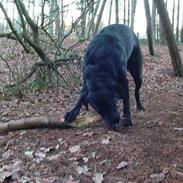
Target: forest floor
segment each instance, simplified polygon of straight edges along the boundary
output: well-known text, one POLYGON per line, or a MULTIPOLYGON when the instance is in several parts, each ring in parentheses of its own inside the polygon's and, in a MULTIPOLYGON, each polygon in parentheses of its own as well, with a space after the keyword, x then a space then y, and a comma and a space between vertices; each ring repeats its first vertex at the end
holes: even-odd
MULTIPOLYGON (((8 182, 23 183, 27 182, 44 183, 88 183, 92 182, 101 183, 148 183, 152 182, 179 183, 183 183, 183 80, 173 76, 171 61, 166 47, 156 47, 157 56, 150 57, 146 46, 142 46, 144 61, 144 80, 141 92, 143 105, 146 110, 142 112, 137 112, 135 107, 134 92, 133 94, 134 86, 132 79, 130 77, 131 89, 131 104, 133 127, 127 129, 122 127, 118 132, 107 129, 103 121, 101 121, 93 126, 80 129, 52 130, 48 129, 26 130, 14 132, 10 132, 6 134, 0 134, 0 182, 8 182)), ((12 99, 8 101, 0 100, 0 121, 5 121, 27 117, 47 115, 63 118, 66 111, 70 110, 77 100, 79 93, 79 87, 72 91, 63 91, 63 89, 51 89, 37 93, 33 95, 28 95, 22 99, 12 99)), ((122 114, 122 104, 119 108, 122 114)), ((183 57, 183 50, 181 47, 181 53, 183 57)), ((83 108, 81 115, 85 113, 83 108)), ((0 73, 1 79, 4 75, 0 73)))

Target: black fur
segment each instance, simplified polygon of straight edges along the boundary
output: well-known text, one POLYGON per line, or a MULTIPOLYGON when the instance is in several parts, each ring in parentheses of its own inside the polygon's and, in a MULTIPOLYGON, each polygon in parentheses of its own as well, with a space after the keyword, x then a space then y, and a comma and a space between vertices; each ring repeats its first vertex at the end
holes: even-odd
POLYGON ((106 27, 94 38, 89 45, 86 51, 84 56, 83 79, 84 80, 83 87, 81 91, 80 97, 76 105, 71 111, 66 113, 65 118, 65 122, 69 123, 74 120, 79 113, 83 104, 88 110, 88 103, 93 107, 95 111, 99 113, 109 127, 114 128, 119 127, 120 115, 117 109, 117 102, 119 99, 123 99, 124 111, 124 126, 132 126, 130 111, 129 88, 127 76, 127 70, 129 71, 134 79, 135 85, 135 95, 137 107, 138 111, 143 109, 140 99, 139 92, 142 82, 142 59, 141 52, 138 40, 134 33, 127 26, 118 24, 114 24, 106 27))

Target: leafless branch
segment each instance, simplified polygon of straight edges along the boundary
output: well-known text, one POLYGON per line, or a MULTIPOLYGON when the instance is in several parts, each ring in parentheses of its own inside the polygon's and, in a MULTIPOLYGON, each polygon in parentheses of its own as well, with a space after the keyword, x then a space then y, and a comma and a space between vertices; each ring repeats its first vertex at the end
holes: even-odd
POLYGON ((12 32, 16 37, 17 39, 23 47, 24 47, 25 51, 29 53, 29 50, 23 41, 22 42, 22 37, 20 37, 20 34, 18 34, 11 21, 2 3, 0 1, 0 7, 5 16, 6 20, 7 20, 8 24, 9 25, 12 32))

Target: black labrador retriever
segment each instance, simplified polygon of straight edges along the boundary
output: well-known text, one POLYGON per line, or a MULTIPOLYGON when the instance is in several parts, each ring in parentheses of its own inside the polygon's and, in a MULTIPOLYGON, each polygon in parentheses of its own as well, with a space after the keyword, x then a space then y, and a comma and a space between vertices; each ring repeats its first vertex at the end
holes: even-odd
POLYGON ((142 56, 138 40, 134 33, 132 32, 130 28, 124 25, 117 24, 113 24, 102 29, 98 35, 92 40, 87 49, 84 56, 83 79, 84 80, 82 89, 80 95, 80 97, 75 107, 71 111, 66 113, 65 118, 65 122, 69 123, 73 121, 79 113, 83 104, 88 110, 88 103, 93 107, 96 112, 100 114, 103 119, 109 127, 114 129, 118 128, 120 120, 120 115, 117 109, 117 102, 119 99, 123 99, 124 124, 126 126, 132 126, 130 110, 129 90, 129 86, 127 76, 127 69, 131 74, 135 83, 135 94, 137 109, 142 110, 144 109, 142 105, 140 100, 139 91, 141 87, 142 81, 142 56))

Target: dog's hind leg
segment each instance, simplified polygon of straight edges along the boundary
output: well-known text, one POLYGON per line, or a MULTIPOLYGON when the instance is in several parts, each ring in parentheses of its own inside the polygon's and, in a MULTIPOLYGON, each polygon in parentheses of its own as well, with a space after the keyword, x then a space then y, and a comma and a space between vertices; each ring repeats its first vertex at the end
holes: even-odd
POLYGON ((131 55, 128 61, 128 69, 134 80, 135 84, 135 95, 137 110, 144 110, 144 106, 143 108, 140 98, 140 90, 142 83, 142 57, 140 48, 139 43, 133 50, 131 55))

